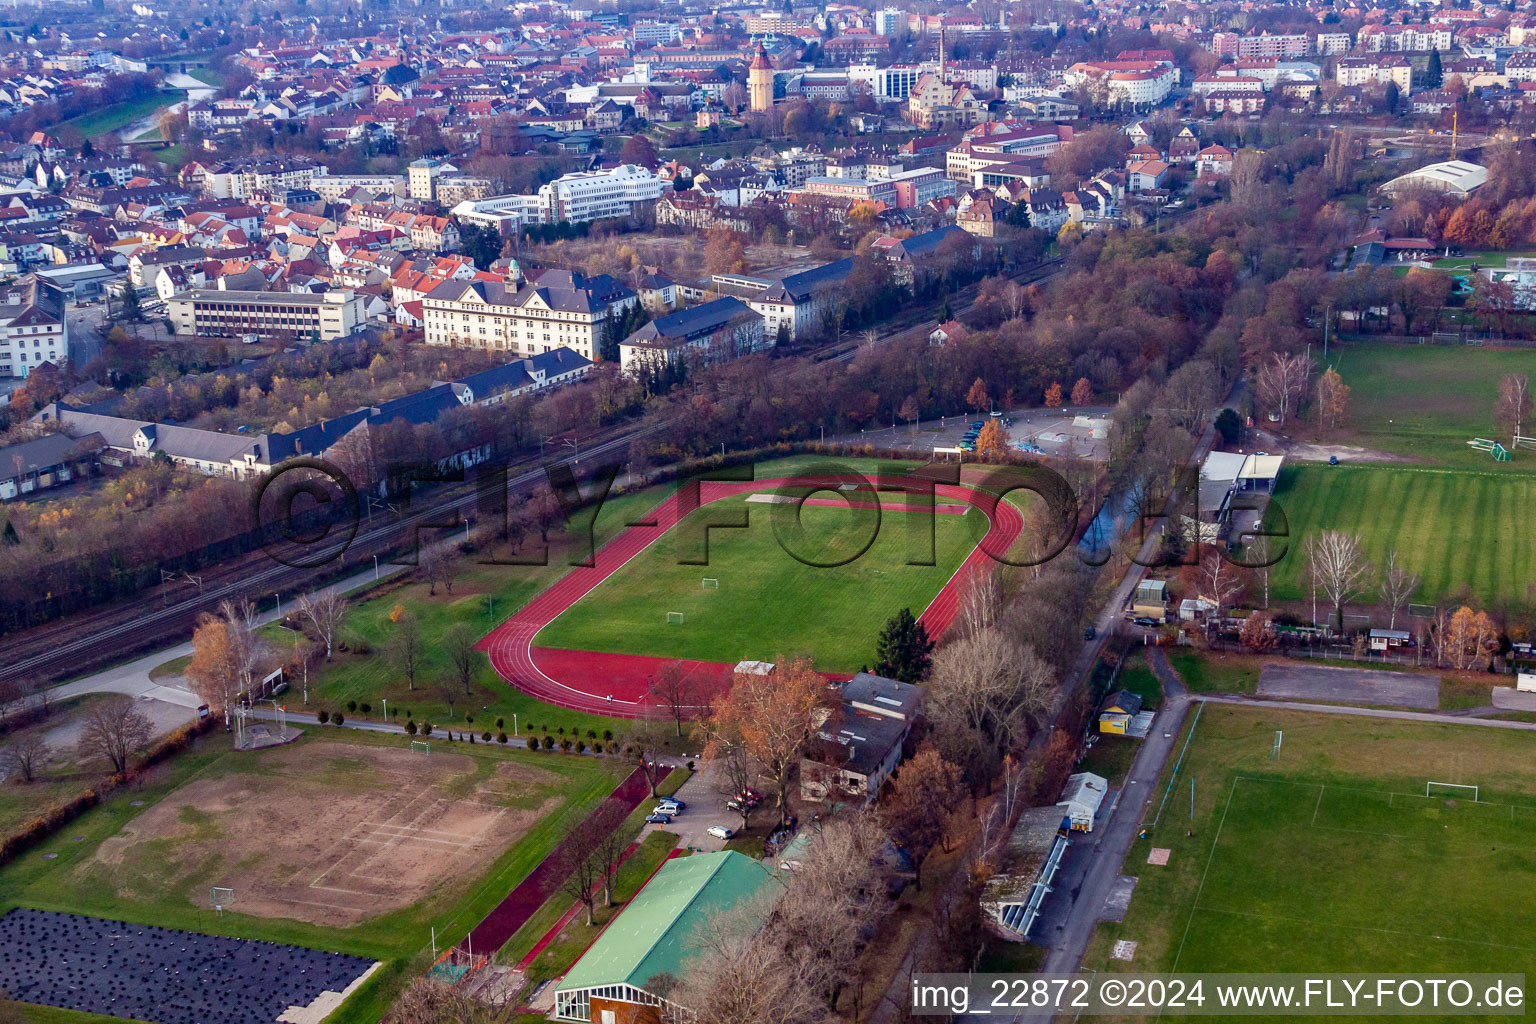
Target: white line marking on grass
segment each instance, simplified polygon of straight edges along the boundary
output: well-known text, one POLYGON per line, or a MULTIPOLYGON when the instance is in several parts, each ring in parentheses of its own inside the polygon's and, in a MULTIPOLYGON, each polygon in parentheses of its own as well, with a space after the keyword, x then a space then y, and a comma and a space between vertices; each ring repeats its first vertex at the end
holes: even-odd
POLYGON ((1279 921, 1344 930, 1363 931, 1414 938, 1456 943, 1525 952, 1536 952, 1536 947, 1518 946, 1472 939, 1460 938, 1388 928, 1346 924, 1337 922, 1319 921, 1315 918, 1301 918, 1224 908, 1208 908, 1210 912, 1252 918, 1265 921, 1279 921))
POLYGON ((1234 780, 1215 835, 1212 841, 1211 850, 1191 907, 1190 915, 1169 973, 1176 971, 1194 917, 1199 908, 1199 901, 1214 858, 1222 829, 1235 792, 1237 779, 1234 780))
POLYGON ((1319 790, 1318 799, 1315 806, 1313 816, 1310 824, 1315 827, 1316 822, 1320 807, 1326 787, 1323 785, 1319 785, 1319 790))

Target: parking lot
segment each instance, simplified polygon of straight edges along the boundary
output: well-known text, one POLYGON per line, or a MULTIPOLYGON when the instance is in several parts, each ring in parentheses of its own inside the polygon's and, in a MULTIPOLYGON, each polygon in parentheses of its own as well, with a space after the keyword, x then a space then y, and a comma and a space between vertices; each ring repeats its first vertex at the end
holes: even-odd
MULTIPOLYGON (((645 825, 645 832, 663 829, 680 836, 679 845, 707 852, 718 851, 724 848, 726 841, 707 835, 707 828, 716 825, 723 825, 734 830, 740 827, 740 816, 725 806, 727 796, 715 790, 711 766, 705 761, 674 795, 688 804, 684 812, 667 825, 645 825)), ((648 799, 642 805, 649 810, 655 806, 656 800, 648 799)))
MULTIPOLYGON (((999 418, 1003 419, 1010 443, 1016 450, 1049 456, 1103 461, 1108 455, 1107 441, 1095 423, 1083 422, 1108 418, 1110 407, 1085 407, 1069 409, 1031 407, 1004 411, 999 418)), ((846 444, 870 444, 878 447, 932 454, 934 449, 959 447, 973 423, 988 421, 989 414, 968 414, 906 424, 898 422, 891 425, 842 434, 828 440, 846 444)))

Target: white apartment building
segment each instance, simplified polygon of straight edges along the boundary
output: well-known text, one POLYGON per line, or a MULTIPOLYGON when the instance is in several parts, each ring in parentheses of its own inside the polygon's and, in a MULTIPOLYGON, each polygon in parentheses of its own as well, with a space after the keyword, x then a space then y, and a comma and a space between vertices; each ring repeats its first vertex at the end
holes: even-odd
POLYGON ((1349 33, 1345 32, 1320 33, 1315 38, 1315 52, 1319 55, 1332 55, 1346 53, 1353 46, 1353 41, 1349 33))
POLYGON ((647 168, 625 163, 610 170, 571 173, 542 186, 538 193, 544 219, 548 224, 566 221, 577 223, 603 218, 628 216, 636 203, 654 201, 672 190, 672 182, 659 178, 647 168))
POLYGON ((641 21, 632 26, 633 37, 636 43, 644 43, 665 45, 673 42, 680 37, 680 28, 678 23, 670 21, 641 21))
POLYGON ((61 367, 68 356, 68 340, 67 321, 58 302, 40 287, 35 278, 28 277, 0 289, 0 375, 24 378, 37 366, 45 361, 61 367))
POLYGON ((326 175, 327 167, 305 160, 266 159, 223 163, 206 169, 203 184, 204 193, 217 198, 248 199, 258 193, 268 193, 297 188, 310 188, 314 177, 326 175))
POLYGON ((1434 49, 1449 50, 1453 47, 1453 29, 1445 25, 1367 25, 1360 30, 1359 41, 1364 49, 1374 52, 1420 52, 1434 49))
POLYGON ((1403 95, 1411 91, 1412 67, 1406 59, 1393 57, 1346 57, 1339 60, 1336 66, 1336 79, 1339 85, 1347 87, 1375 83, 1394 82, 1403 95))
POLYGON ((423 297, 424 342, 429 345, 496 350, 527 356, 538 355, 563 346, 590 360, 595 359, 611 307, 582 287, 542 287, 527 284, 519 289, 503 281, 444 281, 423 297))
POLYGON ((167 303, 167 314, 177 334, 195 334, 201 336, 254 337, 258 340, 306 339, 333 340, 350 336, 364 324, 366 317, 363 297, 349 290, 337 290, 319 294, 194 288, 175 295, 167 303))
POLYGON ((404 193, 407 179, 399 175, 377 175, 361 174, 333 175, 328 174, 313 176, 308 185, 327 202, 335 202, 346 192, 355 187, 380 191, 389 191, 398 196, 404 193))

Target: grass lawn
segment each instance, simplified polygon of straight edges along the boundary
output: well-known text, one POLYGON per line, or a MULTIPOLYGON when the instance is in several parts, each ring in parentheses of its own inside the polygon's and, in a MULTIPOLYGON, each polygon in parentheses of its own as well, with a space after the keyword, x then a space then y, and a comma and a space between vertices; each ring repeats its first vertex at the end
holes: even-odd
POLYGON ((164 106, 185 100, 186 94, 183 90, 165 90, 110 105, 57 124, 52 131, 66 144, 118 130, 164 106))
MULTIPOLYGON (((528 967, 526 976, 529 991, 543 981, 563 975, 596 939, 606 925, 616 917, 668 857, 676 846, 679 836, 665 831, 656 831, 649 834, 614 875, 614 907, 604 907, 600 898, 593 914, 594 925, 587 925, 584 911, 578 913, 539 954, 528 967)), ((553 899, 561 904, 563 914, 575 901, 566 895, 558 894, 553 899)))
POLYGON ((210 86, 219 87, 223 85, 223 77, 209 68, 191 68, 187 71, 188 75, 210 86))
MULTIPOLYGON (((1536 768, 1527 755, 1530 739, 1518 732, 1209 705, 1203 711, 1161 822, 1127 854, 1126 871, 1141 878, 1124 922, 1102 924, 1090 945, 1084 968, 1125 971, 1523 971, 1529 962, 1533 927, 1522 901, 1509 897, 1536 884, 1536 862, 1528 855, 1536 835, 1536 768), (1478 784, 1480 800, 1424 794, 1428 780, 1478 784), (1138 941, 1134 962, 1113 961, 1107 955, 1118 938, 1138 941), (1151 847, 1171 849, 1167 867, 1145 865, 1151 847), (1283 753, 1269 759, 1276 729, 1284 731, 1283 753), (1192 779, 1197 803, 1192 824, 1185 809, 1192 779)), ((1166 773, 1153 799, 1155 808, 1169 782, 1166 773)))
MULTIPOLYGON (((595 806, 630 768, 604 759, 538 754, 481 745, 434 745, 434 751, 457 755, 455 760, 431 762, 433 772, 447 772, 432 790, 440 800, 491 799, 515 812, 537 805, 540 811, 506 849, 489 851, 483 870, 442 878, 401 908, 374 914, 349 927, 331 927, 289 917, 232 912, 216 915, 205 906, 206 886, 236 876, 239 890, 254 891, 260 881, 282 884, 289 873, 309 868, 282 865, 280 852, 253 851, 237 863, 223 863, 215 852, 234 830, 250 825, 237 818, 264 815, 260 804, 200 809, 178 802, 210 787, 258 786, 287 794, 283 799, 367 799, 377 789, 379 803, 388 807, 394 795, 380 787, 391 779, 368 766, 405 755, 404 737, 311 728, 297 746, 236 753, 223 733, 213 733, 194 748, 150 773, 142 788, 124 789, 0 871, 0 913, 14 906, 78 913, 203 932, 286 942, 377 958, 386 965, 329 1023, 377 1020, 402 985, 428 965, 430 928, 435 926, 439 941, 457 941, 546 856, 572 822, 595 806), (309 757, 324 757, 322 771, 295 776, 291 767, 309 757), (483 783, 512 780, 487 797, 483 783), (356 752, 353 758, 335 758, 339 743, 356 752), (183 830, 154 831, 156 822, 182 825, 183 830), (132 851, 114 862, 113 849, 132 851)), ((315 848, 342 852, 323 830, 347 828, 317 812, 315 848)), ((271 851, 294 846, 285 833, 276 838, 271 851)))
POLYGON ((1254 694, 1257 688, 1261 659, 1237 653, 1204 653, 1186 647, 1168 651, 1169 662, 1191 693, 1231 693, 1254 694))
POLYGON ((745 495, 712 503, 689 517, 696 522, 720 521, 732 512, 748 512, 750 528, 710 530, 707 566, 680 564, 689 530, 686 521, 611 576, 539 634, 534 642, 542 646, 733 663, 745 658, 773 661, 780 655, 806 654, 823 671, 854 671, 871 658, 880 626, 905 606, 919 615, 987 530, 987 520, 978 511, 954 516, 805 505, 796 524, 793 506, 748 502, 745 495), (922 531, 932 526, 934 565, 907 564, 925 557, 922 531), (670 611, 683 613, 682 624, 667 624, 670 611), (718 579, 719 588, 705 589, 701 580, 718 579))
POLYGON ((1475 436, 1503 441, 1508 446, 1509 438, 1495 437, 1492 410, 1500 378, 1507 372, 1532 372, 1533 362, 1530 351, 1460 346, 1413 346, 1351 342, 1331 352, 1329 358, 1350 388, 1349 442, 1446 467, 1486 470, 1502 475, 1536 471, 1536 451, 1520 448, 1509 463, 1494 463, 1490 454, 1470 450, 1465 443, 1475 436))
POLYGON ((1147 663, 1146 659, 1140 651, 1133 651, 1127 655, 1115 684, 1116 689, 1126 690, 1141 697, 1144 709, 1151 710, 1158 708, 1163 701, 1162 685, 1147 663))
POLYGON ((1528 257, 1536 254, 1529 252, 1493 252, 1483 251, 1452 258, 1442 258, 1432 261, 1432 265, 1435 269, 1452 270, 1460 270, 1469 269, 1474 263, 1479 267, 1505 267, 1507 259, 1513 257, 1528 257))
POLYGON ((1335 466, 1291 466, 1282 471, 1275 498, 1288 520, 1289 551, 1274 569, 1272 598, 1285 601, 1310 598, 1303 547, 1306 538, 1328 529, 1359 533, 1365 554, 1378 567, 1393 548, 1401 563, 1424 578, 1417 600, 1430 602, 1466 584, 1481 601, 1522 600, 1536 565, 1536 538, 1529 528, 1529 511, 1536 500, 1536 477, 1493 470, 1461 471, 1361 465, 1335 466))

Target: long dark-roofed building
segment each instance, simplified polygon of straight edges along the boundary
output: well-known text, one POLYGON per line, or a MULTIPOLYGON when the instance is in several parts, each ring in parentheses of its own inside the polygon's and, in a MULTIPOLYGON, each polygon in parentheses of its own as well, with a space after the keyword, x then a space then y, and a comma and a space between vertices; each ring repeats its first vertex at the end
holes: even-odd
POLYGON ((787 276, 749 301, 750 305, 763 318, 765 331, 772 343, 777 343, 781 326, 785 331, 784 342, 791 343, 816 328, 818 319, 836 300, 854 265, 854 258, 845 258, 805 271, 787 276))
POLYGON ((763 320, 749 305, 734 297, 724 297, 661 317, 646 324, 620 343, 620 365, 625 371, 642 370, 648 365, 676 362, 690 352, 697 352, 707 366, 762 350, 772 344, 765 336, 763 320))

